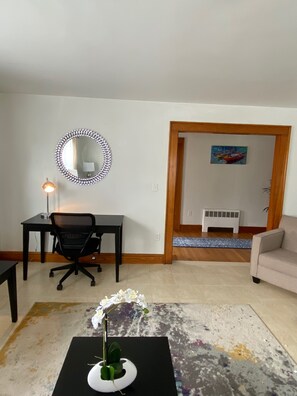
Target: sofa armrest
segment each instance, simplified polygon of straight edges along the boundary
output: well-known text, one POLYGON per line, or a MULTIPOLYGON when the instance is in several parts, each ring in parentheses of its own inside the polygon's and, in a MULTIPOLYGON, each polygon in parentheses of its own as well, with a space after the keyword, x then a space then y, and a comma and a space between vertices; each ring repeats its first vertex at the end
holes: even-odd
POLYGON ((260 254, 266 252, 271 251, 277 249, 281 247, 284 235, 284 230, 279 228, 273 230, 267 231, 253 236, 251 255, 251 272, 250 270, 252 276, 257 276, 257 272, 258 260, 260 254))

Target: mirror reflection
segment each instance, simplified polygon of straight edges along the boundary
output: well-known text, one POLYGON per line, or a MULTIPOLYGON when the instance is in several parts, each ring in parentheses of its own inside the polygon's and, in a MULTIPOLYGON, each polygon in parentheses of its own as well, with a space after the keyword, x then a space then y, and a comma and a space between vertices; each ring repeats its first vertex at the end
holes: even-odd
POLYGON ((98 145, 96 141, 89 137, 85 136, 79 136, 71 139, 66 143, 63 149, 62 156, 62 160, 65 167, 72 175, 82 179, 87 178, 93 177, 99 172, 102 167, 104 159, 102 150, 100 145, 98 145))

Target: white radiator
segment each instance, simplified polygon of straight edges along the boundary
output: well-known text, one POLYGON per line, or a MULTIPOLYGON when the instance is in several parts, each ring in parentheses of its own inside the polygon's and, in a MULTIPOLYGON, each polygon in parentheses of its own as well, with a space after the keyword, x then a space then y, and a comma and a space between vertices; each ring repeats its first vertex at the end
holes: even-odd
POLYGON ((222 209, 203 209, 202 226, 202 232, 207 232, 209 227, 233 228, 233 233, 238 233, 239 231, 240 210, 222 209))

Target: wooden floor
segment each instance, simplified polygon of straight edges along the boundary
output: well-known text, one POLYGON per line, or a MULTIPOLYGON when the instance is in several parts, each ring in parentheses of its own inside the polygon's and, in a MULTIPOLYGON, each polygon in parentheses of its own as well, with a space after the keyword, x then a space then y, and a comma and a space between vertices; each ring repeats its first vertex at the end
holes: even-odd
MULTIPOLYGON (((200 261, 213 261, 236 262, 249 262, 250 260, 251 249, 247 249, 207 248, 195 248, 173 247, 173 260, 200 261)), ((253 235, 250 233, 233 234, 232 232, 209 232, 205 233, 199 232, 190 232, 184 233, 178 232, 174 232, 174 236, 202 237, 217 238, 228 238, 251 239, 253 235)))

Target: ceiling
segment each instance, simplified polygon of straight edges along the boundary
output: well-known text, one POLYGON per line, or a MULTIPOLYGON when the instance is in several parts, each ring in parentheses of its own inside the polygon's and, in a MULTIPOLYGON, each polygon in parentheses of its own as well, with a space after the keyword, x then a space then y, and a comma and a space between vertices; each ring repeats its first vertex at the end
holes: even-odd
POLYGON ((290 107, 297 107, 297 0, 47 0, 0 0, 0 93, 22 93, 137 100, 290 107))

